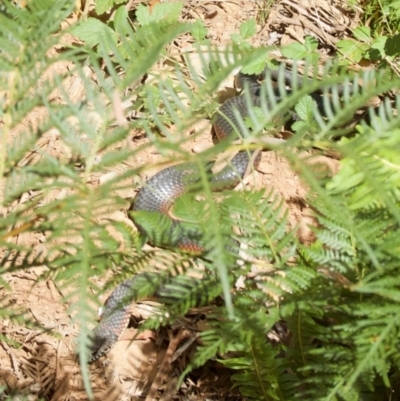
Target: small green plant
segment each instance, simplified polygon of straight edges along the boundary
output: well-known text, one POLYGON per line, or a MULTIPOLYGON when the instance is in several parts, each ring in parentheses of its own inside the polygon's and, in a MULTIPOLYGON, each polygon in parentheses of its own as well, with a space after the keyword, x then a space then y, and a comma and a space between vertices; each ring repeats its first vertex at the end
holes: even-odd
POLYGON ((338 49, 344 58, 344 63, 348 62, 359 63, 363 58, 373 63, 380 63, 381 66, 388 65, 399 75, 399 71, 394 62, 400 55, 400 3, 396 0, 375 0, 373 1, 359 1, 359 6, 363 7, 363 25, 357 27, 352 30, 354 38, 340 40, 337 44, 338 49))
POLYGON ((392 37, 400 32, 400 2, 397 0, 373 0, 371 1, 359 0, 359 4, 363 9, 362 23, 366 23, 368 22, 373 31, 373 34, 378 35, 383 35, 392 37))
POLYGON ((352 30, 355 39, 345 39, 338 42, 337 46, 339 50, 345 58, 346 61, 350 61, 354 63, 359 63, 362 59, 366 59, 372 62, 377 62, 384 61, 388 64, 393 65, 393 61, 400 57, 400 47, 399 43, 400 39, 400 34, 397 34, 391 37, 384 35, 372 34, 370 28, 363 26, 365 27, 358 27, 352 30))
POLYGON ((319 56, 317 51, 318 43, 314 37, 310 36, 306 36, 305 39, 304 44, 298 43, 299 42, 294 42, 282 48, 282 52, 283 56, 289 59, 298 60, 305 60, 310 64, 314 63, 318 60, 319 56))
POLYGON ((258 7, 257 22, 261 25, 264 23, 273 6, 276 1, 277 0, 261 0, 256 3, 258 7))

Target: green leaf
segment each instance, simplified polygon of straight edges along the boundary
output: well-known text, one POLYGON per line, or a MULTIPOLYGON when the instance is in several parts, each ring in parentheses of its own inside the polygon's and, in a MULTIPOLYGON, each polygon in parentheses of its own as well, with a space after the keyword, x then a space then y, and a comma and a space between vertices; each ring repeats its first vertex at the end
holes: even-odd
POLYGON ((114 0, 96 0, 95 5, 96 14, 100 15, 102 14, 112 7, 114 0))
POLYGON ((194 227, 198 227, 198 223, 204 219, 205 215, 205 210, 206 204, 204 201, 200 201, 196 200, 194 194, 187 193, 177 198, 174 204, 172 212, 173 214, 178 220, 190 223, 194 223, 194 227))
POLYGON ((308 36, 305 39, 305 43, 303 44, 295 42, 281 49, 282 54, 286 57, 292 59, 299 60, 306 59, 311 62, 319 57, 316 51, 318 44, 315 38, 308 36))
POLYGON ((386 42, 385 49, 385 53, 389 56, 395 57, 400 55, 400 34, 397 34, 393 36, 388 38, 386 42))
POLYGON ((132 32, 132 28, 129 22, 129 19, 127 10, 125 6, 120 6, 116 11, 114 17, 114 24, 115 30, 118 34, 123 35, 127 35, 132 32))
POLYGON ((242 38, 242 40, 245 40, 250 38, 254 35, 255 35, 257 30, 256 26, 256 22, 255 19, 251 18, 252 19, 249 19, 243 23, 241 25, 239 29, 240 30, 240 34, 242 38))
POLYGON ((310 96, 305 96, 296 104, 295 109, 297 115, 302 121, 297 121, 292 124, 292 129, 296 132, 306 132, 313 133, 318 132, 319 128, 315 118, 315 113, 319 111, 317 111, 317 105, 314 99, 310 96))
POLYGON ((201 19, 197 19, 191 26, 191 31, 190 29, 191 34, 196 41, 201 42, 206 38, 208 32, 206 27, 201 19))
POLYGON ((302 59, 307 55, 307 51, 305 48, 305 46, 300 43, 296 42, 294 42, 282 48, 281 51, 284 57, 290 58, 298 60, 302 59))
POLYGON ((339 192, 348 190, 357 186, 363 181, 364 177, 364 172, 357 172, 356 165, 354 160, 345 158, 346 159, 341 160, 341 168, 338 174, 335 175, 327 185, 327 189, 334 190, 339 192))
POLYGON ((177 22, 182 10, 183 6, 182 2, 172 3, 158 3, 153 7, 151 12, 149 7, 144 6, 140 4, 137 9, 136 16, 139 24, 143 25, 147 25, 151 23, 157 23, 163 21, 163 22, 172 23, 177 22))
POLYGON ((393 13, 398 19, 400 16, 400 0, 391 1, 389 5, 388 3, 388 7, 390 8, 390 12, 393 13))
POLYGON ((371 36, 371 32, 369 27, 362 26, 356 28, 352 31, 356 39, 368 43, 370 43, 372 39, 371 36))
POLYGON ((231 40, 232 38, 233 43, 238 44, 240 44, 242 40, 242 36, 238 34, 235 33, 231 35, 231 40))
POLYGON ((104 13, 113 7, 113 5, 118 4, 124 3, 127 0, 96 0, 95 5, 95 10, 97 15, 100 15, 104 13))
POLYGON ((178 19, 182 11, 183 7, 183 2, 174 2, 172 3, 157 3, 154 7, 151 15, 155 18, 154 22, 165 21, 169 23, 178 22, 178 19))
POLYGON ((144 4, 140 4, 137 6, 136 13, 136 17, 139 24, 143 26, 148 24, 152 21, 151 19, 151 15, 148 7, 143 5, 144 4))
POLYGON ((362 58, 369 47, 368 45, 351 39, 343 39, 345 40, 338 41, 336 45, 346 57, 350 58, 351 60, 355 62, 359 62, 362 58))
POLYGON ((243 73, 248 74, 259 74, 264 70, 266 63, 268 59, 269 51, 264 51, 266 52, 260 52, 257 56, 257 57, 252 60, 245 65, 242 70, 243 73))
POLYGON ((382 58, 385 57, 386 53, 385 51, 386 43, 388 38, 385 36, 377 36, 373 41, 371 44, 371 48, 374 49, 378 50, 382 58))
POLYGON ((317 106, 316 107, 316 102, 310 97, 312 96, 306 96, 300 100, 295 107, 295 110, 297 114, 300 118, 301 119, 305 121, 309 121, 313 120, 314 112, 317 106))
POLYGON ((304 45, 305 47, 310 53, 315 51, 318 47, 318 42, 316 38, 312 36, 308 35, 305 37, 305 41, 304 45))
POLYGON ((110 39, 116 45, 119 35, 109 27, 97 19, 89 18, 78 25, 77 25, 71 29, 71 33, 86 43, 89 47, 93 47, 97 45, 102 41, 107 43, 110 39))

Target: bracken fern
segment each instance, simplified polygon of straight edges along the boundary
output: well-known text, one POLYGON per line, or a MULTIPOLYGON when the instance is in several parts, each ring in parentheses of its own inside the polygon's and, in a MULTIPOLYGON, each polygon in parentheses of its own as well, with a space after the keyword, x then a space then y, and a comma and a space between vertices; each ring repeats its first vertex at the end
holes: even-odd
MULTIPOLYGON (((124 8, 118 9, 114 32, 104 29, 88 45, 51 53, 62 38, 61 22, 71 13, 73 2, 34 1, 24 10, 5 1, 0 15, 1 127, 0 171, 4 215, 0 223, 1 273, 42 265, 47 267, 45 274, 70 291, 65 300, 71 301, 71 312, 81 328, 77 346, 88 391, 90 387, 86 368, 89 326, 95 315, 88 301, 98 302, 98 294, 104 290, 93 284, 92 278, 108 271, 116 272, 107 289, 137 273, 161 266, 166 283, 159 294, 165 298, 169 322, 196 305, 222 294, 224 301, 208 317, 209 329, 201 334, 202 344, 186 372, 214 357, 233 370, 232 381, 248 399, 279 400, 299 399, 332 400, 382 399, 399 385, 399 252, 400 248, 399 163, 400 124, 397 112, 399 100, 385 101, 379 109, 371 109, 355 129, 343 126, 370 99, 400 85, 400 79, 383 73, 361 75, 363 86, 357 84, 360 77, 327 65, 323 81, 317 80, 289 92, 280 78, 277 92, 268 78, 262 87, 261 112, 255 110, 247 121, 241 121, 245 141, 236 148, 248 150, 264 146, 261 136, 264 127, 271 127, 277 117, 289 119, 287 111, 321 87, 330 97, 324 112, 314 107, 311 111, 320 130, 304 121, 297 133, 282 144, 270 146, 286 158, 309 186, 308 202, 318 223, 314 230, 316 241, 309 245, 299 243, 295 229, 289 231, 285 203, 271 191, 227 191, 216 201, 209 182, 209 161, 232 144, 223 142, 196 156, 180 147, 187 141, 187 128, 206 113, 210 117, 218 106, 213 97, 220 82, 238 67, 251 67, 268 54, 268 49, 242 49, 229 45, 224 53, 211 48, 200 54, 201 74, 189 62, 186 68, 175 65, 175 80, 159 77, 143 85, 138 81, 164 55, 166 46, 179 35, 190 32, 191 26, 169 21, 132 28, 124 8), (186 274, 194 270, 196 260, 167 250, 143 251, 141 237, 129 224, 109 218, 111 211, 127 210, 132 199, 126 199, 118 192, 133 186, 132 177, 146 170, 146 166, 129 167, 143 148, 152 145, 169 161, 197 163, 201 178, 187 200, 177 204, 177 214, 191 217, 191 223, 204 232, 206 279, 191 287, 186 274), (341 170, 334 178, 319 179, 294 150, 335 150, 341 157, 341 170), (76 100, 64 86, 68 73, 61 75, 52 66, 67 60, 84 88, 82 97, 76 100), (40 254, 14 240, 24 233, 44 234, 47 246, 40 254), (41 149, 40 144, 53 135, 70 151, 64 161, 41 149), (132 138, 132 128, 147 134, 150 144, 134 148, 122 146, 132 138), (116 116, 122 103, 126 115, 139 107, 144 117, 122 124, 116 116), (92 178, 124 164, 124 169, 98 185, 91 185, 92 178), (40 107, 47 110, 39 124, 30 123, 29 114, 40 107), (201 192, 203 201, 195 203, 201 212, 191 213, 194 194, 201 192), (33 151, 41 156, 30 163, 29 157, 33 151), (243 244, 239 257, 234 240, 243 244), (344 92, 337 91, 337 84, 344 84, 344 92), (244 277, 242 286, 232 284, 244 277), (117 231, 121 240, 110 234, 117 231), (89 80, 86 67, 93 73, 89 80)), ((157 327, 168 320, 151 319, 145 327, 157 327)), ((159 225, 150 216, 144 225, 159 225)), ((1 314, 13 317, 12 306, 1 314)), ((72 27, 72 32, 79 36, 81 27, 72 27)))

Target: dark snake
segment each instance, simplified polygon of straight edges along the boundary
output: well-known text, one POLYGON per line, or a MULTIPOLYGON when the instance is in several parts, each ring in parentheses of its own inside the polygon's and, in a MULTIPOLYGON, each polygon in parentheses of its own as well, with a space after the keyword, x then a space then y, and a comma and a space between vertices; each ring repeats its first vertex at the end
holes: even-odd
MULTIPOLYGON (((148 285, 156 292, 159 287, 157 273, 140 273, 126 280, 116 287, 105 303, 100 322, 91 334, 90 362, 97 360, 111 349, 129 323, 131 301, 140 299, 140 291, 143 286, 148 285)), ((188 186, 199 181, 197 164, 185 163, 163 169, 148 180, 138 193, 131 207, 134 212, 141 211, 154 212, 161 215, 167 215, 178 197, 187 192, 188 186)), ((241 122, 249 115, 249 108, 261 107, 261 86, 258 81, 265 74, 255 75, 247 75, 239 73, 236 79, 239 87, 247 86, 251 96, 240 95, 229 99, 222 104, 212 119, 214 132, 219 141, 242 133, 241 122)), ((252 159, 252 152, 246 151, 239 151, 225 168, 210 177, 210 186, 215 191, 235 187, 244 177, 251 162, 253 168, 258 165, 260 158, 252 159)), ((171 219, 172 228, 179 233, 175 236, 167 235, 168 239, 160 245, 174 247, 194 253, 200 253, 204 250, 198 239, 198 233, 193 233, 184 229, 179 222, 171 219)), ((284 69, 279 71, 269 70, 269 77, 273 80, 283 80, 285 84, 292 84, 292 72, 284 69)), ((147 235, 146 228, 135 222, 140 232, 147 235)), ((299 78, 297 82, 299 87, 304 85, 306 78, 299 78)), ((321 96, 317 95, 316 100, 320 100, 321 96)))

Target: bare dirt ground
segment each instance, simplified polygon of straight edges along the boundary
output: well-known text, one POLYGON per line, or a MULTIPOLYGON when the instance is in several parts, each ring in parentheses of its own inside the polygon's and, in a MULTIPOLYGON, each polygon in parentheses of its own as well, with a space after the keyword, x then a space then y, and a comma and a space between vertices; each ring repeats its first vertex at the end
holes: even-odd
MULTIPOLYGON (((68 305, 63 302, 63 292, 51 281, 37 281, 41 273, 39 269, 5 275, 0 297, 10 299, 19 310, 37 324, 36 328, 18 324, 13 320, 1 319, 1 334, 9 340, 0 342, 0 383, 17 392, 26 394, 28 400, 84 400, 88 398, 83 387, 81 372, 75 353, 74 339, 79 332, 79 327, 72 325, 68 305)), ((216 363, 209 363, 205 367, 194 372, 184 381, 178 392, 175 388, 177 380, 188 361, 182 357, 176 366, 171 364, 171 355, 176 349, 176 338, 185 338, 184 330, 166 330, 159 333, 143 333, 133 343, 129 341, 135 332, 132 328, 108 355, 89 367, 90 378, 96 399, 101 400, 204 400, 243 399, 235 392, 230 390, 229 372, 216 363)), ((333 53, 335 42, 349 34, 349 28, 358 22, 357 11, 347 9, 346 2, 308 0, 304 1, 288 0, 277 1, 265 16, 260 15, 261 1, 237 0, 191 1, 185 3, 184 19, 191 20, 201 18, 209 29, 209 37, 218 47, 230 42, 230 35, 238 32, 240 24, 250 18, 258 18, 258 32, 254 40, 255 44, 282 45, 295 41, 304 42, 304 35, 314 35, 321 43, 321 54, 328 56, 333 53)), ((312 236, 308 226, 312 221, 305 199, 306 190, 298 176, 284 159, 274 152, 263 152, 261 165, 246 185, 255 188, 272 188, 285 199, 290 215, 290 226, 300 225, 301 241, 312 241, 312 236)), ((68 149, 55 134, 50 133, 39 145, 42 152, 48 152, 60 159, 69 159, 68 149)), ((17 237, 18 243, 28 245, 38 252, 45 246, 46 236, 28 234, 17 237)), ((187 146, 196 151, 212 145, 208 129, 187 146)), ((320 156, 313 161, 324 168, 328 174, 333 174, 338 169, 338 162, 332 158, 320 156)), ((137 162, 151 164, 159 160, 160 156, 148 149, 137 162)), ((79 83, 71 76, 70 90, 79 96, 79 83)), ((29 123, 37 124, 41 117, 39 110, 29 117, 29 123)), ((129 222, 125 210, 121 210, 112 217, 129 222)), ((31 162, 41 155, 33 151, 26 162, 31 162)), ((190 45, 183 40, 176 45, 182 49, 190 45)), ((126 198, 134 195, 134 190, 126 192, 126 198)), ((66 64, 57 66, 60 70, 69 68, 66 64)), ((133 1, 130 8, 136 7, 139 2, 133 1)), ((62 197, 61 193, 54 193, 54 197, 62 197)), ((129 146, 138 146, 133 140, 129 146)), ((13 133, 14 137, 20 134, 18 130, 13 133)), ((211 128, 209 121, 203 122, 211 128)), ((122 172, 117 168, 116 173, 122 172)))

